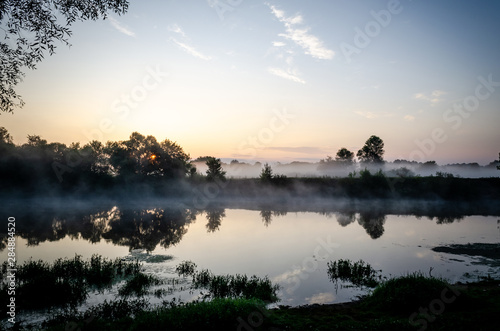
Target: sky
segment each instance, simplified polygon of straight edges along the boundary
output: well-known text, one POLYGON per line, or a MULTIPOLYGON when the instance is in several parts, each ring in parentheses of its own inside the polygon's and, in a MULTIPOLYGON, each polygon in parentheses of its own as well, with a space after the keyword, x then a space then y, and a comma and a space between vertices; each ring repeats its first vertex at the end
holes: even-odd
POLYGON ((18 145, 24 143, 28 134, 36 134, 51 142, 125 141, 133 131, 177 142, 193 158, 206 155, 243 161, 318 161, 344 147, 356 153, 371 135, 377 135, 385 141, 385 160, 402 159, 420 161, 436 160, 440 164, 470 162, 485 164, 497 159, 500 151, 500 1, 428 0, 351 1, 247 0, 130 0, 129 11, 123 16, 111 15, 107 20, 78 22, 72 26, 71 47, 59 45, 54 56, 47 56, 34 71, 29 70, 17 90, 27 104, 12 114, 0 114, 0 126, 6 127, 18 145))

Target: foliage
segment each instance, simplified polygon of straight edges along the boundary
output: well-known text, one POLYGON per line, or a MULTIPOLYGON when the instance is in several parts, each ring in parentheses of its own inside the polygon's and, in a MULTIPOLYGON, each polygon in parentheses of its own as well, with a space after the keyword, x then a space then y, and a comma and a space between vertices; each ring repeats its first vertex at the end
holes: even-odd
MULTIPOLYGON (((90 308, 85 312, 71 311, 56 315, 42 326, 45 330, 61 330, 76 329, 97 331, 104 330, 257 330, 362 330, 393 331, 426 329, 431 330, 468 330, 472 329, 497 330, 497 318, 500 307, 500 288, 497 282, 467 284, 467 288, 460 288, 461 293, 453 303, 447 303, 444 311, 440 314, 433 314, 439 306, 429 309, 429 305, 441 296, 435 297, 421 306, 424 311, 415 321, 429 321, 428 323, 412 324, 410 314, 418 312, 420 308, 409 313, 398 313, 382 307, 375 302, 368 303, 369 297, 361 301, 329 305, 308 305, 296 307, 282 306, 275 309, 267 309, 264 302, 254 299, 215 299, 208 301, 184 303, 174 301, 166 302, 160 307, 154 308, 145 300, 126 300, 108 301, 90 308)), ((448 293, 446 297, 450 298, 452 294, 448 293)))
POLYGON ((138 273, 131 278, 127 280, 125 284, 118 290, 118 295, 127 297, 132 295, 139 296, 143 296, 148 294, 148 287, 156 285, 161 285, 162 281, 157 277, 152 275, 148 275, 143 273, 138 273))
POLYGON ((373 135, 365 142, 365 145, 357 152, 357 156, 361 162, 374 163, 383 163, 383 156, 385 152, 383 148, 384 148, 384 143, 380 137, 373 135))
POLYGON ((373 269, 370 265, 366 263, 362 260, 353 263, 352 261, 340 259, 340 260, 327 263, 328 270, 327 271, 328 275, 333 282, 336 282, 337 280, 348 281, 352 283, 353 285, 358 286, 374 287, 378 285, 380 279, 379 272, 373 269))
POLYGON ((445 178, 452 178, 456 177, 451 173, 443 172, 438 171, 437 173, 436 171, 436 177, 445 178))
POLYGON ((72 32, 69 28, 75 21, 96 20, 101 18, 105 19, 110 11, 120 15, 128 10, 128 0, 97 0, 77 1, 55 0, 2 0, 0 4, 0 23, 5 34, 4 41, 0 43, 1 62, 0 69, 0 112, 12 112, 15 107, 24 105, 23 101, 13 88, 23 79, 23 68, 35 69, 37 63, 41 61, 46 53, 52 56, 55 52, 56 43, 60 42, 69 46, 69 38, 72 32), (59 21, 64 19, 65 23, 59 21))
POLYGON ((347 164, 349 164, 353 163, 354 153, 345 148, 342 148, 337 152, 335 160, 339 162, 343 162, 347 164))
POLYGON ((49 143, 37 135, 29 135, 27 144, 19 146, 12 144, 12 139, 5 128, 0 127, 0 180, 4 185, 4 189, 18 190, 22 193, 28 192, 33 195, 43 191, 44 196, 52 192, 71 192, 77 194, 85 194, 91 190, 95 191, 111 189, 115 187, 132 186, 148 186, 155 190, 163 189, 161 184, 168 181, 185 179, 192 166, 189 161, 189 157, 178 144, 167 139, 159 143, 153 136, 144 136, 136 132, 132 133, 129 139, 124 141, 108 141, 105 145, 97 141, 92 141, 82 146, 78 143, 73 143, 69 146, 59 143, 49 143))
POLYGON ((254 299, 230 299, 226 298, 200 302, 179 303, 174 301, 165 303, 162 307, 153 308, 144 300, 136 300, 130 301, 122 300, 107 302, 95 306, 83 313, 77 312, 56 315, 49 321, 44 324, 44 329, 51 330, 67 330, 69 325, 82 330, 154 330, 237 330, 242 328, 242 320, 261 312, 267 313, 264 302, 254 299))
POLYGON ((411 313, 418 310, 419 307, 428 307, 432 301, 441 297, 443 291, 451 285, 444 280, 437 278, 424 276, 421 272, 416 272, 410 274, 390 279, 382 283, 374 290, 372 294, 365 299, 363 304, 380 310, 401 313, 411 313))
POLYGON ((272 180, 273 176, 273 172, 271 166, 267 163, 265 163, 260 174, 260 177, 259 177, 262 182, 269 182, 272 180))
POLYGON ((175 268, 179 276, 192 276, 192 285, 194 289, 205 289, 209 291, 204 298, 233 298, 258 299, 270 302, 277 302, 277 292, 279 289, 279 285, 273 285, 267 276, 263 278, 258 277, 254 275, 250 277, 238 274, 234 275, 214 275, 210 270, 206 269, 199 271, 196 270, 196 264, 190 261, 184 261, 175 268))
POLYGON ((234 275, 214 275, 208 270, 205 269, 197 272, 193 275, 193 286, 197 289, 204 289, 209 290, 205 297, 210 298, 244 298, 249 299, 253 298, 271 302, 277 301, 277 292, 279 289, 279 285, 273 285, 268 277, 261 278, 254 275, 249 278, 247 275, 242 275, 238 274, 234 275))
POLYGON ((180 276, 186 277, 187 276, 193 276, 195 273, 197 265, 194 262, 190 261, 184 261, 177 265, 176 268, 176 273, 180 276))
MULTIPOLYGON (((141 268, 138 262, 125 262, 118 259, 113 261, 94 254, 90 260, 85 261, 77 254, 73 259, 59 259, 50 264, 41 260, 36 261, 30 260, 17 267, 16 278, 16 305, 24 309, 34 309, 68 305, 73 306, 83 303, 91 289, 103 290, 110 287, 118 279, 138 276, 141 272, 141 268)), ((0 300, 3 304, 7 299, 6 284, 2 282, 0 286, 0 300)), ((6 275, 7 264, 5 261, 2 266, 2 274, 6 275)))
POLYGON ((126 177, 137 175, 170 178, 183 178, 189 171, 190 166, 189 159, 189 155, 185 153, 181 147, 174 142, 166 139, 160 143, 152 136, 144 136, 135 131, 130 137, 129 140, 117 142, 108 142, 104 150, 108 156, 112 172, 126 177))
POLYGON ((209 157, 206 162, 206 164, 208 168, 206 172, 208 181, 215 181, 217 180, 224 181, 226 180, 225 176, 226 172, 223 170, 221 160, 217 158, 211 157, 209 157))

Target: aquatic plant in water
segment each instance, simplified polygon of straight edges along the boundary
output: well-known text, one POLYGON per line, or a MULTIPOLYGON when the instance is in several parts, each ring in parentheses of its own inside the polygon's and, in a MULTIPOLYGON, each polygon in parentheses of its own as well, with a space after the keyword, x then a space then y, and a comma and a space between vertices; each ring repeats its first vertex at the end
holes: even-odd
MULTIPOLYGON (((23 309, 36 309, 68 306, 76 306, 84 302, 91 290, 101 291, 110 287, 118 281, 125 278, 134 277, 141 274, 141 265, 137 262, 128 262, 117 259, 113 261, 98 255, 93 255, 90 260, 84 261, 80 255, 75 255, 74 259, 58 259, 51 264, 40 260, 36 261, 30 260, 17 267, 16 279, 17 283, 16 292, 16 304, 23 309)), ((0 282, 0 304, 8 300, 5 282, 0 282)), ((6 262, 2 266, 2 276, 5 276, 6 262)))
POLYGON ((254 298, 269 302, 274 302, 278 300, 277 293, 279 289, 279 285, 273 285, 267 276, 262 278, 258 277, 254 275, 250 277, 241 274, 231 275, 214 275, 210 270, 206 269, 199 271, 196 270, 196 264, 190 261, 184 261, 176 267, 177 274, 185 276, 192 276, 192 289, 204 289, 209 291, 205 294, 205 298, 242 298, 249 299, 254 298))
POLYGON ((327 272, 332 282, 336 282, 339 280, 351 282, 353 285, 361 287, 364 286, 372 288, 376 287, 381 279, 380 272, 374 269, 368 264, 362 260, 353 263, 352 261, 340 259, 340 260, 327 263, 328 268, 327 272))

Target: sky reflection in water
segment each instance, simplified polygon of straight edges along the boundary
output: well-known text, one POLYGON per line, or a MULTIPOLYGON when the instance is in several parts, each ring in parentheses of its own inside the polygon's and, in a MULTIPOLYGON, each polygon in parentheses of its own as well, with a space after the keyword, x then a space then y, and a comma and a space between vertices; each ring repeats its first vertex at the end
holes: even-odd
POLYGON ((327 277, 327 262, 339 259, 364 260, 387 276, 395 276, 419 270, 427 274, 432 267, 432 276, 442 276, 453 282, 466 279, 464 273, 475 275, 498 272, 498 268, 477 264, 477 258, 435 252, 430 249, 440 245, 478 243, 499 243, 500 232, 496 216, 432 217, 388 214, 372 209, 357 211, 288 212, 282 209, 229 209, 217 207, 201 211, 180 206, 133 208, 121 205, 86 208, 53 208, 39 209, 25 208, 17 214, 17 255, 20 261, 31 258, 52 261, 60 257, 72 257, 77 253, 87 258, 96 253, 110 258, 125 257, 142 249, 152 254, 172 255, 173 259, 160 263, 145 263, 147 271, 171 276, 174 266, 185 260, 192 260, 200 268, 207 268, 218 274, 241 274, 266 276, 281 285, 280 304, 297 305, 309 303, 327 303, 349 301, 362 292, 333 284, 327 277))

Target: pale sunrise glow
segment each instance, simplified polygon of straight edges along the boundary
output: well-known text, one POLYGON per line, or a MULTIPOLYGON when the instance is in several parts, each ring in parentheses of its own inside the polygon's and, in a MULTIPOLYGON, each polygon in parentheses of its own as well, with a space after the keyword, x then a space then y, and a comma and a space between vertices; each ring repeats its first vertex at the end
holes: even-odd
POLYGON ((496 159, 500 150, 500 65, 500 39, 495 37, 500 28, 499 2, 486 0, 480 4, 468 1, 395 0, 359 1, 223 1, 224 7, 210 1, 131 1, 127 14, 93 22, 78 22, 72 27, 71 48, 58 44, 54 56, 48 56, 33 70, 27 71, 24 80, 17 88, 27 104, 22 108, 0 116, 0 125, 7 129, 17 144, 25 143, 28 135, 39 135, 48 141, 65 143, 127 139, 133 131, 177 142, 193 158, 210 155, 227 160, 283 162, 300 161, 317 162, 344 147, 356 152, 372 134, 385 140, 386 160, 404 159, 420 161, 435 160, 440 164, 463 162, 477 162, 484 165, 496 159), (437 139, 432 134, 436 131, 443 134, 437 139))

